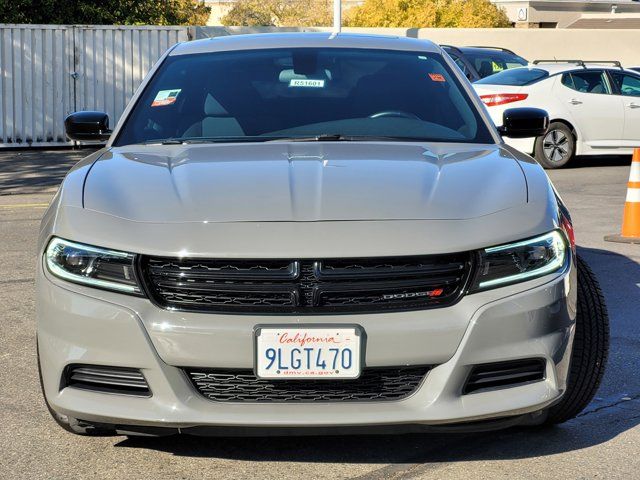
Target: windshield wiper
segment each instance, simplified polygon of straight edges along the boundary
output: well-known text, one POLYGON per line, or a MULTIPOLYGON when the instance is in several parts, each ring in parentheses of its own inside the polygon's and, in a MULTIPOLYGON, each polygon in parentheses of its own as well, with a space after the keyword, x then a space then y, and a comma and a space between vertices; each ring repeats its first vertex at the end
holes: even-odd
POLYGON ((156 139, 140 142, 144 145, 185 145, 190 144, 213 143, 252 142, 264 142, 278 139, 281 137, 267 136, 227 136, 223 137, 192 137, 178 138, 156 139))
POLYGON ((341 141, 352 141, 353 137, 340 134, 319 134, 319 135, 304 137, 287 137, 277 138, 272 141, 280 141, 303 142, 310 142, 314 141, 318 142, 341 141))
POLYGON ((165 139, 149 140, 142 142, 140 142, 140 144, 147 145, 179 145, 184 143, 184 141, 180 139, 168 138, 170 139, 165 139))
POLYGON ((429 138, 419 137, 393 136, 363 135, 325 134, 320 134, 311 136, 289 136, 267 135, 245 136, 213 137, 166 138, 166 139, 148 140, 140 143, 144 145, 180 145, 210 143, 227 143, 240 142, 244 143, 259 142, 336 142, 359 141, 418 142, 428 142, 434 140, 429 138))
POLYGON ((428 142, 434 140, 429 138, 419 137, 395 136, 363 135, 324 134, 305 137, 277 137, 268 141, 279 142, 277 141, 286 142, 326 142, 355 141, 378 141, 411 142, 428 142))

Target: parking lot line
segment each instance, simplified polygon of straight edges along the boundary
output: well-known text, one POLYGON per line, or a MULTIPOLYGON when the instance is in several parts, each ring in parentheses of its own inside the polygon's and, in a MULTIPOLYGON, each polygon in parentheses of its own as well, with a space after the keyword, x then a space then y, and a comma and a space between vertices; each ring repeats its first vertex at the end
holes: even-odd
POLYGON ((31 203, 27 204, 0 204, 0 208, 12 209, 13 208, 45 208, 50 204, 46 203, 31 203))

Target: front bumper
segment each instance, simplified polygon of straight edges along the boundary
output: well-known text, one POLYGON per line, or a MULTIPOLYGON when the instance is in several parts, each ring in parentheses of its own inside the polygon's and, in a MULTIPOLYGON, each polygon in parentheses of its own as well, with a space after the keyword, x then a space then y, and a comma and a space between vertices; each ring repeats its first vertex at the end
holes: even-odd
POLYGON ((368 315, 348 315, 348 323, 360 324, 367 331, 366 366, 436 365, 413 395, 403 400, 387 402, 327 403, 220 403, 206 399, 198 393, 180 367, 222 367, 251 368, 253 360, 251 331, 256 323, 345 323, 347 316, 299 317, 254 317, 239 315, 187 314, 160 310, 144 299, 72 285, 50 277, 39 267, 37 277, 38 335, 44 394, 51 408, 59 414, 96 423, 186 429, 192 427, 244 428, 301 427, 345 427, 397 425, 438 425, 517 416, 541 410, 559 399, 565 390, 575 321, 575 273, 572 265, 569 271, 519 284, 466 296, 454 306, 435 310, 368 315), (101 393, 60 386, 64 367, 73 363, 141 368, 153 394, 146 398, 101 393), (544 380, 508 388, 462 395, 462 387, 473 365, 524 358, 545 358, 546 374, 544 380))

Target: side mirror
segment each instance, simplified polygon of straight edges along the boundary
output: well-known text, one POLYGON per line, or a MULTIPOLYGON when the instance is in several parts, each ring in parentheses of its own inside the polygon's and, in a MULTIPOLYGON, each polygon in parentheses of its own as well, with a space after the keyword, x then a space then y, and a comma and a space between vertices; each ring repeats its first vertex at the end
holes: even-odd
POLYGON ((81 111, 73 113, 66 117, 64 122, 66 134, 71 140, 82 141, 107 141, 112 131, 109 128, 109 119, 107 113, 92 111, 81 111))
POLYGON ((547 132, 549 125, 549 120, 548 113, 544 110, 536 108, 524 107, 522 108, 513 108, 505 110, 503 114, 503 125, 498 128, 499 133, 503 136, 513 138, 525 138, 542 136, 547 132))

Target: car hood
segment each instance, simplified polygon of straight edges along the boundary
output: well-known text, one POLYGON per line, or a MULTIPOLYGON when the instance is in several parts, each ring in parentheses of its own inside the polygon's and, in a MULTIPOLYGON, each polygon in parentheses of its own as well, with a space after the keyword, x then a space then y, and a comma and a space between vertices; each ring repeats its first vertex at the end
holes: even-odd
POLYGON ((499 145, 430 144, 375 142, 277 142, 244 144, 142 145, 111 148, 90 169, 85 181, 83 199, 84 208, 137 222, 304 222, 323 221, 463 219, 480 217, 527 203, 527 187, 524 175, 517 161, 499 145))

